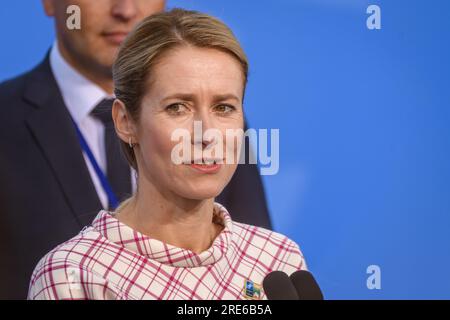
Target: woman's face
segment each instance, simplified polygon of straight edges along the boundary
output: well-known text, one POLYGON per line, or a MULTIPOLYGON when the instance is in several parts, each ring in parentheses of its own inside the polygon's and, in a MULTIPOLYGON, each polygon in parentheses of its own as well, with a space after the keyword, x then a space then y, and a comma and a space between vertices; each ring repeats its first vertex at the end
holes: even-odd
POLYGON ((239 148, 237 143, 226 143, 226 129, 243 129, 242 101, 244 86, 243 72, 237 60, 229 54, 214 49, 186 46, 172 50, 153 68, 147 85, 148 89, 142 100, 140 118, 136 128, 136 141, 139 145, 135 150, 141 180, 143 176, 159 190, 164 193, 169 192, 188 199, 208 199, 218 196, 231 178, 237 166, 236 162, 226 163, 226 153, 233 154, 237 158, 239 148), (209 129, 216 129, 216 133, 222 133, 223 147, 221 147, 218 139, 202 139, 200 135, 194 136, 194 121, 198 130, 200 125, 203 134, 209 129), (189 133, 186 146, 182 153, 174 152, 174 148, 182 146, 182 139, 172 139, 174 132, 189 133), (224 162, 216 166, 201 164, 213 160, 224 162), (183 164, 178 164, 173 158, 178 154, 183 156, 183 164), (222 150, 222 154, 211 150, 222 150), (190 157, 186 157, 190 151, 190 157))

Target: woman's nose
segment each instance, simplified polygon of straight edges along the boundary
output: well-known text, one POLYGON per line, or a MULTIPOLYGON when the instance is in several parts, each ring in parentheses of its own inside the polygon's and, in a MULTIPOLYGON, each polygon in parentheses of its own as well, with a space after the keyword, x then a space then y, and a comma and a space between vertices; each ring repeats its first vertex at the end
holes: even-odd
POLYGON ((211 114, 207 112, 202 112, 197 115, 194 120, 194 144, 199 145, 201 144, 203 148, 213 143, 216 143, 215 134, 205 134, 208 130, 213 129, 217 130, 217 128, 211 114))

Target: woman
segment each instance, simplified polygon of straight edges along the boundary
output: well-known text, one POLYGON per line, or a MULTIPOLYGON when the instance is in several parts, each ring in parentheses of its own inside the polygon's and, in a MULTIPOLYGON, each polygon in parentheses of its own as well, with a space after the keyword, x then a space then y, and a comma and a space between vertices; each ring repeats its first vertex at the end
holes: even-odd
POLYGON ((114 212, 101 211, 90 226, 82 230, 80 234, 51 251, 38 264, 32 275, 29 292, 30 299, 266 299, 260 283, 273 269, 289 273, 306 268, 301 252, 296 243, 282 235, 265 229, 234 222, 226 209, 213 201, 230 180, 237 166, 236 161, 225 161, 223 155, 231 152, 236 160, 239 155, 238 144, 224 142, 222 147, 215 138, 195 138, 194 129, 199 123, 203 131, 213 129, 225 135, 227 130, 243 129, 243 113, 242 106, 248 70, 245 54, 230 30, 221 22, 210 16, 196 12, 176 9, 148 17, 130 34, 122 45, 113 69, 116 99, 112 111, 115 127, 128 161, 138 174, 137 192, 114 212), (174 158, 176 144, 172 134, 178 130, 191 133, 181 163, 174 158), (217 152, 204 152, 215 146, 217 152), (250 285, 253 290, 244 290, 250 285))

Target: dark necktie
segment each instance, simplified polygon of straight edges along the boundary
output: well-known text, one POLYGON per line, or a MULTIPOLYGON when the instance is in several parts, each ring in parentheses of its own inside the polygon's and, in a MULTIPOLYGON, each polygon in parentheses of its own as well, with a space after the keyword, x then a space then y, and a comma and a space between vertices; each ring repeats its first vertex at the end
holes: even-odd
MULTIPOLYGON (((120 148, 119 139, 115 131, 114 125, 111 114, 113 99, 104 99, 97 105, 91 113, 94 117, 98 119, 103 123, 105 130, 104 138, 107 164, 107 172, 106 174, 109 182, 119 202, 124 200, 131 195, 131 176, 130 167, 123 154, 120 148)), ((108 208, 112 210, 116 208, 108 208)))

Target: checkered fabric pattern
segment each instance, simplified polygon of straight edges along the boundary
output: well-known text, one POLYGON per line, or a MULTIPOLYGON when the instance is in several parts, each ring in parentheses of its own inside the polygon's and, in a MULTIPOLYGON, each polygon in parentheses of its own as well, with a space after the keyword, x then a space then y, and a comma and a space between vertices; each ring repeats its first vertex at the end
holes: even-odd
MULTIPOLYGON (((225 208, 216 202, 214 208, 214 221, 221 223, 224 227, 209 249, 199 254, 152 239, 132 229, 119 221, 109 212, 101 210, 91 225, 82 230, 77 236, 55 248, 40 260, 33 273, 27 299, 179 299, 185 300, 206 299, 232 300, 247 298, 244 287, 248 279, 258 287, 268 273, 277 269, 290 274, 297 270, 306 269, 303 256, 297 244, 281 234, 262 228, 234 222, 225 208)), ((262 289, 259 299, 268 299, 262 289)))

